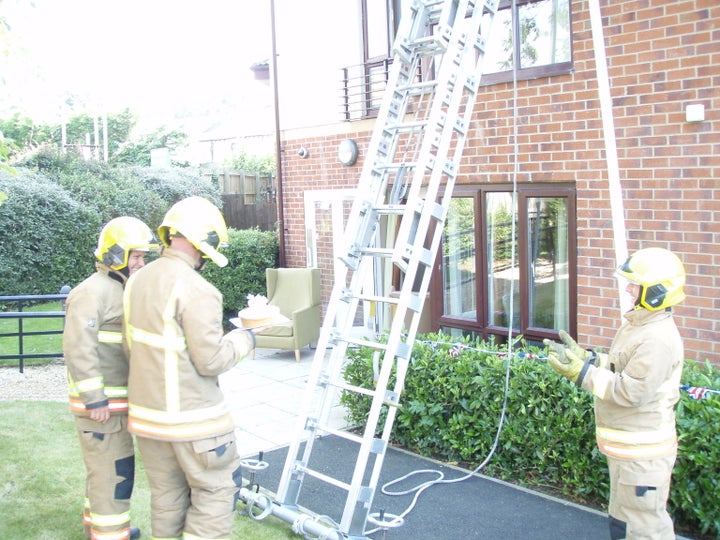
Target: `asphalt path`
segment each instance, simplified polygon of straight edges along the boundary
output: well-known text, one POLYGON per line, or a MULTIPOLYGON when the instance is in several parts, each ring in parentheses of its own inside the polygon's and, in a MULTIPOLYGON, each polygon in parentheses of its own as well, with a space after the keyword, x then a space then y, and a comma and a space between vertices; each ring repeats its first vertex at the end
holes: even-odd
MULTIPOLYGON (((450 483, 437 483, 423 490, 401 526, 366 534, 369 538, 393 540, 437 540, 460 539, 507 540, 596 540, 610 538, 606 515, 595 510, 480 475, 468 475, 468 471, 446 465, 391 447, 386 454, 370 514, 384 515, 388 521, 390 515, 402 515, 412 504, 417 492, 400 495, 387 495, 380 490, 383 486, 414 471, 431 471, 412 476, 385 488, 396 494, 442 476, 444 481, 468 477, 461 481, 450 483)), ((334 436, 326 436, 315 441, 309 467, 349 483, 355 464, 358 445, 334 436)), ((297 501, 298 505, 313 513, 340 522, 347 492, 306 475, 297 501)), ((276 493, 287 455, 287 447, 262 454, 262 459, 269 466, 254 477, 263 488, 276 493)), ((368 521, 367 532, 374 526, 368 521)))

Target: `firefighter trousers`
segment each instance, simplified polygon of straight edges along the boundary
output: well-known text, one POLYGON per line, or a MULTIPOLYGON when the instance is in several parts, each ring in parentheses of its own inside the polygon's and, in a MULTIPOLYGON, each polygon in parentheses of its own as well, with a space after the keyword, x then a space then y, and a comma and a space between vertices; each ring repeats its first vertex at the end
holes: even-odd
POLYGON ((242 481, 234 431, 223 435, 190 442, 173 442, 137 437, 138 445, 151 490, 151 520, 153 537, 167 539, 192 538, 198 540, 227 539, 231 537, 236 500, 242 481))
POLYGON ((85 535, 94 540, 124 540, 130 537, 130 501, 134 484, 135 459, 132 435, 127 430, 127 416, 111 416, 106 424, 100 424, 88 418, 76 416, 75 421, 86 471, 86 486, 83 525, 85 535))
POLYGON ((667 511, 671 477, 676 455, 670 456, 652 459, 628 461, 607 456, 610 475, 611 490, 609 502, 610 534, 612 540, 675 540, 673 521, 667 511))

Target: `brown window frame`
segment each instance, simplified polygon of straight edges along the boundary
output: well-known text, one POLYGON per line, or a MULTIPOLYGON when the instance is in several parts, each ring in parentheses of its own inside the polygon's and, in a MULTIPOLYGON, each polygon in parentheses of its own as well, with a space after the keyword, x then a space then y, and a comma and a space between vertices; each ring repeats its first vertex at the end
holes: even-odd
MULTIPOLYGON (((560 183, 529 183, 517 185, 517 224, 518 230, 516 255, 520 270, 518 285, 520 302, 520 325, 510 333, 514 336, 522 335, 528 342, 538 344, 545 338, 558 339, 558 332, 554 330, 529 326, 530 310, 528 289, 529 285, 528 236, 528 199, 537 197, 548 198, 566 198, 568 219, 568 271, 569 275, 568 310, 569 332, 574 334, 577 324, 577 283, 576 192, 574 184, 560 183)), ((475 320, 447 316, 443 314, 444 299, 442 266, 444 249, 441 244, 433 269, 433 274, 430 285, 433 327, 443 329, 457 329, 463 333, 488 339, 493 338, 496 343, 506 343, 508 335, 508 328, 491 325, 488 320, 488 285, 487 281, 488 253, 487 239, 485 233, 487 229, 486 194, 496 192, 512 193, 512 186, 503 185, 468 185, 456 186, 452 197, 473 198, 475 207, 475 230, 476 260, 475 264, 477 309, 475 320)))
MULTIPOLYGON (((480 81, 480 86, 486 86, 513 81, 513 79, 522 80, 529 80, 571 73, 574 71, 573 56, 573 35, 570 31, 570 59, 569 61, 517 69, 513 78, 513 69, 500 72, 483 73, 480 81)), ((513 59, 519 58, 519 45, 521 41, 516 38, 520 34, 520 30, 518 26, 519 16, 515 16, 512 20, 516 23, 513 26, 513 40, 514 52, 513 59)), ((498 11, 507 10, 512 9, 512 0, 501 0, 498 5, 498 11)), ((518 11, 525 5, 538 2, 543 0, 515 0, 515 7, 518 11)), ((569 26, 572 30, 572 10, 573 0, 567 0, 569 12, 569 26)))

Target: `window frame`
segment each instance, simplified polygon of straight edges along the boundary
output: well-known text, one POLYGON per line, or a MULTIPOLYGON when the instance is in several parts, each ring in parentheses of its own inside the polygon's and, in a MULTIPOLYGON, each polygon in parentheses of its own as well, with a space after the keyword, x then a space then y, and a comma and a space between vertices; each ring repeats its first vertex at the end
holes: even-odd
MULTIPOLYGON (((573 20, 572 13, 573 0, 568 0, 568 13, 570 33, 570 61, 517 69, 516 59, 520 56, 520 42, 517 38, 520 34, 518 13, 513 17, 513 68, 502 72, 481 73, 480 86, 487 86, 516 80, 528 80, 572 73, 574 69, 573 59, 574 55, 572 24, 573 20), (513 69, 515 70, 515 77, 513 77, 513 69)), ((511 0, 500 0, 497 11, 508 10, 513 8, 511 0)), ((515 0, 515 7, 518 12, 520 7, 543 0, 515 0)))
MULTIPOLYGON (((577 325, 577 265, 576 190, 574 184, 562 183, 530 183, 517 185, 517 221, 516 256, 519 266, 519 289, 520 327, 511 331, 512 336, 522 335, 530 342, 541 342, 543 338, 558 339, 558 332, 551 329, 529 326, 530 312, 530 301, 529 288, 530 266, 528 246, 528 200, 534 198, 563 198, 567 199, 568 259, 568 314, 569 328, 563 328, 573 334, 577 325)), ((473 197, 476 222, 474 236, 476 248, 475 270, 477 278, 475 283, 477 303, 475 320, 449 316, 443 313, 445 302, 443 276, 443 257, 438 254, 433 270, 431 286, 432 310, 433 326, 439 328, 457 329, 487 339, 492 336, 498 344, 506 342, 509 328, 488 324, 488 277, 486 272, 488 260, 486 194, 495 192, 512 193, 512 186, 505 184, 483 185, 466 185, 456 186, 452 197, 464 198, 473 197)), ((443 253, 444 245, 440 245, 439 254, 443 253)))

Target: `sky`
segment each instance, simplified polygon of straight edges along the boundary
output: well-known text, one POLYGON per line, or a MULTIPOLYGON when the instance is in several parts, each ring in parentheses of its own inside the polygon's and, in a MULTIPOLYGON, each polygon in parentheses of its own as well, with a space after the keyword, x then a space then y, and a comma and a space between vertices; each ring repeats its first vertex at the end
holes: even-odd
POLYGON ((5 116, 10 109, 42 122, 58 122, 63 114, 117 113, 128 107, 144 122, 165 125, 176 115, 201 114, 251 102, 261 83, 254 80, 250 65, 269 59, 271 51, 270 22, 270 0, 0 0, 0 16, 8 26, 4 32, 0 29, 0 115, 5 116))

